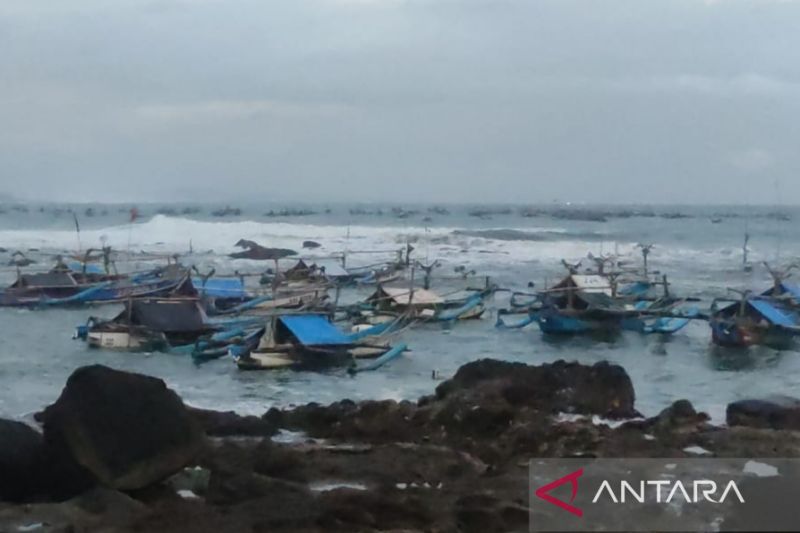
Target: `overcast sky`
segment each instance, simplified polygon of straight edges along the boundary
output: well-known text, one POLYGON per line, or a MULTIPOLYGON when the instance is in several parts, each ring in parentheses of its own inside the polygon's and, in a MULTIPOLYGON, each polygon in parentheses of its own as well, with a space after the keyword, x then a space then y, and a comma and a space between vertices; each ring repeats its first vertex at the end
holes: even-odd
POLYGON ((143 201, 169 198, 195 200, 398 200, 532 202, 562 201, 712 203, 800 203, 800 1, 780 0, 286 0, 1 0, 0 19, 0 192, 40 199, 143 201))

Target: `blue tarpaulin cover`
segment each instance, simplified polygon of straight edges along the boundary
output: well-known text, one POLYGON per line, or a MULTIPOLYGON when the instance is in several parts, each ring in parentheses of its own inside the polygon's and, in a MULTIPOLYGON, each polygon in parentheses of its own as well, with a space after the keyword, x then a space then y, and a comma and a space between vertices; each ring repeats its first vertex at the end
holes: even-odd
POLYGON ((773 305, 767 301, 754 299, 749 301, 750 306, 751 305, 760 313, 771 322, 777 325, 791 327, 797 326, 796 322, 790 313, 773 305))
MULTIPOLYGON (((96 264, 89 263, 85 267, 85 272, 93 274, 105 274, 104 268, 96 264)), ((81 263, 77 262, 71 262, 67 265, 71 271, 80 273, 84 271, 84 267, 81 263)))
POLYGON ((202 280, 193 278, 192 283, 195 289, 202 294, 212 297, 223 298, 244 298, 247 296, 242 281, 237 278, 211 278, 206 281, 204 285, 202 280))
POLYGON ((298 340, 301 343, 308 346, 323 345, 345 345, 352 344, 352 341, 332 324, 322 315, 291 315, 284 316, 279 319, 292 333, 298 340))
POLYGON ((800 287, 796 284, 783 282, 782 287, 783 289, 794 297, 800 299, 800 287))

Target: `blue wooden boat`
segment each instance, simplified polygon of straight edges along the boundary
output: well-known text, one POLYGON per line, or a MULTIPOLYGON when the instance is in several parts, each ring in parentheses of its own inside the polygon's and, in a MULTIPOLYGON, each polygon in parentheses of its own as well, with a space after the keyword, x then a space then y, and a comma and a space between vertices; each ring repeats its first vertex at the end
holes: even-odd
POLYGON ((496 327, 506 329, 522 328, 536 321, 544 334, 614 334, 624 330, 634 331, 646 334, 671 334, 681 330, 693 319, 700 317, 697 308, 678 309, 680 301, 668 296, 653 300, 635 300, 650 290, 651 286, 644 282, 635 282, 623 296, 617 293, 617 287, 610 277, 598 274, 582 275, 571 273, 553 288, 539 293, 536 299, 530 298, 531 305, 525 316, 515 321, 506 320, 507 315, 519 314, 522 309, 513 307, 499 312, 496 327))
POLYGON ((193 277, 191 281, 193 287, 197 294, 204 302, 207 312, 214 313, 223 312, 241 305, 250 301, 252 297, 245 288, 243 278, 205 277, 193 277))
POLYGON ((673 334, 684 328, 694 319, 701 318, 700 310, 694 306, 683 307, 680 301, 665 300, 653 302, 643 301, 637 302, 634 306, 635 310, 642 313, 636 316, 623 317, 622 328, 629 331, 633 331, 645 334, 673 334))
POLYGON ((356 358, 368 358, 381 356, 392 349, 388 344, 376 342, 375 337, 382 333, 375 330, 370 331, 371 335, 367 338, 362 332, 351 336, 341 331, 323 315, 315 314, 299 314, 274 317, 270 323, 258 349, 249 350, 238 347, 231 347, 230 353, 238 367, 243 370, 262 370, 286 368, 305 369, 317 369, 335 366, 347 366, 356 358))
POLYGON ((423 288, 393 287, 380 285, 376 290, 358 309, 354 309, 352 314, 360 314, 375 322, 393 320, 398 317, 403 317, 407 320, 452 323, 456 321, 481 318, 486 309, 486 300, 494 294, 495 288, 491 287, 481 290, 470 290, 462 291, 460 296, 455 295, 447 300, 432 290, 423 288))
POLYGON ((763 345, 778 348, 785 348, 791 346, 795 337, 800 334, 800 315, 797 308, 783 301, 768 297, 752 297, 745 294, 740 302, 736 302, 713 312, 709 322, 712 333, 712 342, 718 346, 743 347, 755 345, 763 345))
POLYGON ((499 329, 520 329, 536 322, 538 317, 538 310, 529 309, 524 313, 515 313, 504 309, 498 310, 497 319, 494 326, 499 329), (511 315, 519 315, 523 316, 515 321, 508 321, 505 317, 510 316, 511 315))
POLYGON ((263 327, 248 333, 240 330, 221 332, 213 335, 207 340, 199 339, 192 347, 190 353, 193 360, 197 363, 201 363, 220 358, 227 355, 233 348, 249 351, 256 349, 265 331, 263 327))
POLYGON ((511 294, 509 301, 509 305, 511 309, 516 310, 529 309, 541 301, 541 297, 539 293, 520 292, 516 291, 511 294))
POLYGON ((407 349, 407 344, 399 344, 374 360, 364 364, 354 364, 348 369, 348 373, 353 374, 368 371, 373 371, 378 369, 401 356, 407 349))
POLYGON ((622 330, 622 320, 630 311, 623 302, 615 298, 613 288, 609 279, 601 275, 584 275, 570 274, 555 286, 542 294, 542 307, 536 314, 536 320, 542 332, 546 334, 579 334, 596 332, 613 333, 622 330))
POLYGON ((55 269, 43 274, 21 274, 11 286, 0 292, 0 306, 35 307, 76 306, 88 304, 114 303, 134 298, 161 296, 171 293, 193 294, 193 290, 188 283, 189 278, 186 270, 172 266, 132 276, 72 272, 68 269, 55 269))
POLYGON ((564 310, 549 306, 536 313, 536 320, 542 333, 553 335, 568 335, 594 333, 614 333, 622 330, 622 321, 620 316, 616 316, 601 312, 593 312, 589 310, 576 311, 564 310))

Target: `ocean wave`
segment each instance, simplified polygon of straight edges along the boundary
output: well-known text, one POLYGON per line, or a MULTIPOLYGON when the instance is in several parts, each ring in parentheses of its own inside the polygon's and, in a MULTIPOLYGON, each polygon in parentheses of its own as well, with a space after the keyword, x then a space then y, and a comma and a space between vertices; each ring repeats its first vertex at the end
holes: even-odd
POLYGON ((453 231, 453 235, 459 235, 483 238, 485 239, 505 241, 532 241, 536 242, 560 240, 572 240, 577 239, 590 241, 605 240, 613 240, 612 236, 595 232, 574 231, 570 231, 560 228, 530 228, 525 230, 509 228, 492 228, 490 229, 468 230, 461 229, 453 231))
MULTIPOLYGON (((567 230, 560 228, 490 228, 474 230, 454 227, 439 227, 355 225, 324 225, 253 221, 202 221, 156 214, 147 221, 81 231, 80 246, 83 250, 106 243, 117 250, 126 251, 186 255, 191 248, 195 255, 187 261, 213 262, 223 269, 249 269, 250 260, 228 260, 227 254, 236 250, 234 244, 240 239, 253 240, 263 245, 294 249, 304 256, 329 256, 347 251, 349 266, 369 264, 394 258, 396 251, 411 242, 416 249, 414 256, 424 261, 440 260, 451 265, 469 265, 477 270, 529 269, 534 265, 560 270, 560 259, 575 261, 592 254, 613 253, 627 256, 630 262, 640 261, 640 255, 632 238, 615 241, 613 235, 595 232, 567 230), (304 239, 319 242, 321 247, 309 251, 301 249, 304 239)), ((739 251, 731 247, 709 248, 684 244, 657 245, 650 257, 652 267, 669 272, 711 270, 718 266, 738 267, 739 251)), ((10 251, 37 248, 45 252, 61 253, 78 249, 78 236, 74 230, 31 229, 0 230, 0 246, 10 251)), ((753 249, 750 260, 757 261, 763 256, 753 249)))

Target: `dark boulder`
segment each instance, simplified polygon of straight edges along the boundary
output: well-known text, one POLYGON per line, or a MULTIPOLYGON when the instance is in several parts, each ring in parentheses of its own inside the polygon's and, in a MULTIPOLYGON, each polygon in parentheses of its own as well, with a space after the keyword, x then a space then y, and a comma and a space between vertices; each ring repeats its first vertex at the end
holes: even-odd
POLYGON ((0 500, 9 501, 23 501, 42 494, 43 463, 44 463, 42 435, 26 424, 14 421, 0 419, 0 500))
POLYGON ((229 254, 229 257, 236 259, 271 260, 275 261, 290 256, 297 255, 296 251, 289 249, 263 247, 251 241, 239 241, 237 245, 241 244, 246 250, 229 254))
POLYGON ((305 431, 311 436, 344 439, 366 439, 373 442, 414 441, 420 436, 411 422, 417 409, 413 403, 407 401, 397 402, 390 400, 361 402, 357 404, 349 400, 343 400, 327 406, 311 403, 286 412, 272 409, 265 414, 263 418, 281 427, 305 431))
POLYGON ((728 405, 726 411, 726 418, 728 426, 746 426, 760 428, 800 430, 800 400, 795 398, 780 396, 763 399, 751 399, 734 402, 728 405))
POLYGON ((590 366, 562 361, 536 366, 490 359, 484 359, 461 366, 453 378, 441 384, 436 390, 437 399, 442 400, 452 395, 469 393, 473 389, 479 389, 482 395, 494 394, 500 397, 511 407, 532 407, 542 411, 596 414, 612 418, 629 418, 640 414, 634 409, 635 393, 630 377, 622 367, 605 362, 600 362, 590 366))
POLYGON ((321 247, 321 244, 315 241, 307 240, 302 242, 302 248, 311 249, 317 248, 321 247))
POLYGON ((160 379, 111 369, 100 365, 79 368, 69 378, 60 398, 43 412, 45 449, 58 467, 69 468, 70 458, 74 463, 73 469, 77 477, 88 475, 104 485, 121 490, 132 490, 146 487, 167 477, 190 463, 198 454, 204 442, 202 429, 178 396, 160 379))
POLYGON ((188 407, 190 413, 200 425, 207 435, 216 437, 235 436, 273 436, 277 431, 276 426, 265 419, 251 415, 243 416, 230 411, 225 412, 188 407))
POLYGON ((706 413, 698 413, 690 402, 686 398, 675 402, 660 413, 653 419, 648 420, 656 432, 663 433, 692 433, 709 422, 710 418, 706 413))

